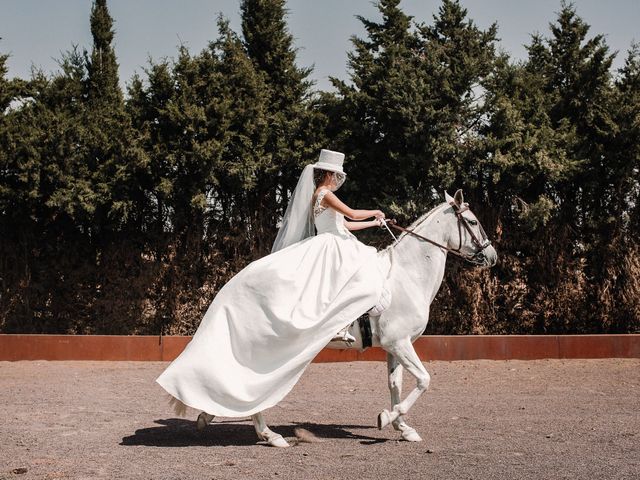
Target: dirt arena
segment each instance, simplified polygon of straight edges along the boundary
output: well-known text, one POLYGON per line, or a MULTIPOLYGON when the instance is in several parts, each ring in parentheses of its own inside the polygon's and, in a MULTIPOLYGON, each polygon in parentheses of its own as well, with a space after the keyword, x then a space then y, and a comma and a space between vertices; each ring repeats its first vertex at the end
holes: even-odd
MULTIPOLYGON (((296 445, 288 449, 277 449, 259 444, 249 419, 219 419, 200 433, 195 428, 196 411, 190 410, 188 419, 174 417, 162 389, 154 381, 166 363, 122 362, 0 362, 0 479, 250 479, 356 479, 365 478, 424 479, 640 479, 640 360, 568 360, 431 362, 425 364, 432 377, 430 389, 419 401, 406 419, 425 439, 420 443, 403 442, 391 427, 379 432, 376 427, 376 415, 389 404, 385 364, 373 362, 312 364, 293 391, 265 416, 271 427, 296 445), (301 426, 323 441, 316 443, 297 443, 294 431, 301 426)), ((415 384, 406 378, 405 393, 415 384)))

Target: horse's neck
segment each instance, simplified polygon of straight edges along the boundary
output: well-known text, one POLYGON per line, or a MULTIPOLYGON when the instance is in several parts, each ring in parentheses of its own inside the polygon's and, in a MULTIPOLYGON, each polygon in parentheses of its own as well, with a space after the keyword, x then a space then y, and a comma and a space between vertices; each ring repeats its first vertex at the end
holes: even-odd
MULTIPOLYGON (((446 252, 436 246, 409 234, 405 233, 392 245, 383 251, 390 264, 389 277, 402 282, 410 282, 414 284, 417 290, 421 292, 425 301, 430 304, 440 287, 444 274, 446 259, 446 252)), ((415 224, 410 229, 423 236, 440 244, 444 244, 446 240, 445 222, 440 221, 445 205, 440 205, 427 214, 423 221, 415 224)))

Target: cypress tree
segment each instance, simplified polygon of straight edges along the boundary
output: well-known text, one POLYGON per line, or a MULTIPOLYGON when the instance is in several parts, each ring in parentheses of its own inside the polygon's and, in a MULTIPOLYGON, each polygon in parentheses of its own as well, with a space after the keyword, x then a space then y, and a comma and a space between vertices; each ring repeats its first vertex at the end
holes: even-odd
POLYGON ((529 58, 523 65, 502 61, 487 85, 489 123, 480 130, 486 141, 490 184, 496 198, 503 198, 498 220, 504 232, 500 247, 505 268, 499 272, 504 288, 523 309, 516 311, 523 331, 546 332, 593 332, 607 330, 609 302, 604 287, 610 271, 604 258, 614 258, 607 246, 616 236, 614 218, 619 214, 613 201, 619 180, 626 176, 615 158, 613 147, 617 129, 612 85, 609 70, 612 58, 601 34, 588 39, 589 26, 577 15, 573 6, 563 3, 555 23, 550 25, 551 37, 534 35, 528 48, 529 58))
POLYGON ((312 68, 299 68, 296 63, 296 50, 293 45, 293 39, 287 27, 285 0, 243 0, 241 4, 242 32, 246 53, 255 66, 256 70, 265 76, 266 91, 268 95, 268 121, 270 129, 264 148, 264 158, 260 163, 265 167, 258 172, 252 203, 255 207, 254 227, 259 231, 257 249, 262 254, 269 252, 275 235, 277 218, 284 212, 302 166, 316 158, 323 141, 317 130, 317 114, 312 111, 312 82, 307 80, 312 68))
POLYGON ((0 171, 2 174, 0 177, 0 220, 3 224, 3 231, 8 227, 7 220, 11 209, 8 203, 9 198, 17 193, 14 190, 14 186, 9 185, 9 176, 13 173, 9 165, 9 158, 7 148, 7 123, 8 119, 7 111, 15 96, 15 92, 11 83, 6 77, 8 70, 6 63, 10 55, 2 54, 0 57, 0 171))
POLYGON ((350 171, 356 172, 358 177, 344 185, 345 193, 363 207, 376 205, 403 219, 416 213, 415 202, 424 196, 419 190, 428 188, 423 182, 428 164, 420 164, 425 152, 424 145, 429 129, 425 106, 431 92, 422 75, 417 49, 418 39, 411 29, 411 18, 400 9, 398 0, 384 0, 377 3, 383 22, 377 23, 358 16, 367 32, 367 39, 352 37, 354 51, 347 54, 351 83, 331 79, 337 90, 338 109, 334 109, 331 124, 335 125, 337 140, 351 160, 348 165, 350 171))
POLYGON ((486 173, 479 162, 481 143, 478 137, 478 131, 485 117, 484 83, 494 70, 497 25, 493 24, 485 31, 479 29, 469 17, 466 9, 456 0, 444 0, 430 25, 423 24, 418 27, 422 46, 423 68, 433 91, 431 102, 433 124, 436 125, 431 147, 435 161, 429 175, 434 185, 445 186, 453 185, 464 186, 467 198, 479 209, 491 204, 482 185, 486 178, 486 173))
POLYGON ((615 188, 612 194, 613 209, 621 229, 632 237, 635 229, 640 219, 640 44, 635 43, 629 51, 624 65, 620 70, 615 86, 616 95, 615 104, 615 122, 618 127, 614 149, 616 157, 615 188))
POLYGON ((377 3, 382 19, 379 23, 359 17, 367 32, 367 39, 351 38, 355 49, 349 54, 350 84, 334 80, 341 108, 337 109, 333 123, 346 132, 343 140, 346 150, 354 153, 359 177, 358 186, 349 185, 359 202, 373 202, 406 222, 441 199, 442 189, 454 183, 456 170, 460 172, 464 153, 468 148, 468 134, 463 145, 461 134, 468 131, 481 114, 475 103, 474 89, 491 70, 496 27, 481 32, 466 16, 466 11, 455 1, 444 1, 431 26, 421 24, 414 27, 411 17, 402 12, 399 0, 384 0, 377 3))
POLYGON ((587 247, 597 241, 598 232, 609 228, 611 194, 610 189, 614 174, 607 154, 616 128, 611 117, 611 105, 613 94, 610 70, 613 56, 608 54, 608 48, 602 35, 586 38, 590 27, 577 15, 574 6, 564 3, 555 23, 550 25, 552 35, 547 41, 546 63, 539 65, 545 77, 545 89, 550 102, 549 116, 554 126, 560 128, 567 124, 575 128, 575 136, 566 147, 568 154, 583 162, 580 172, 567 184, 561 196, 565 198, 575 197, 575 201, 565 203, 564 221, 572 223, 577 230, 586 236, 584 240, 587 247))
POLYGON ((286 15, 285 0, 244 0, 241 2, 242 32, 245 46, 248 56, 255 64, 258 70, 266 74, 268 84, 271 91, 271 99, 273 111, 289 110, 301 103, 306 97, 312 84, 307 78, 311 72, 312 68, 299 68, 296 63, 296 50, 293 46, 293 38, 288 29, 286 22, 286 15))
POLYGON ((10 80, 6 77, 8 72, 7 61, 10 55, 4 54, 0 54, 0 119, 4 119, 5 115, 5 112, 14 98, 15 93, 10 80))
POLYGON ((132 79, 128 87, 128 99, 126 108, 131 120, 133 129, 137 133, 141 147, 149 158, 149 163, 144 175, 139 176, 140 185, 147 194, 148 202, 144 213, 145 227, 156 250, 156 258, 161 258, 166 237, 165 233, 172 230, 173 217, 170 197, 173 191, 173 179, 174 171, 172 157, 169 153, 172 132, 165 120, 165 115, 167 104, 173 96, 175 87, 170 65, 165 61, 158 64, 151 64, 147 70, 148 88, 137 73, 132 79))
POLYGON ((615 97, 613 115, 617 129, 611 150, 609 166, 612 170, 611 195, 611 216, 609 232, 602 232, 608 237, 603 239, 604 248, 600 248, 602 263, 599 269, 602 273, 596 294, 601 306, 600 313, 603 329, 618 333, 634 333, 640 331, 640 243, 638 239, 640 216, 640 45, 634 44, 629 51, 624 65, 619 71, 615 86, 615 97))
POLYGON ((219 21, 219 40, 211 45, 211 49, 220 61, 217 71, 220 80, 210 94, 212 99, 220 99, 210 102, 211 112, 221 130, 225 132, 220 160, 215 172, 218 185, 218 192, 223 200, 226 216, 224 224, 247 239, 250 247, 246 252, 263 254, 262 243, 269 234, 268 227, 274 211, 266 209, 265 199, 270 193, 263 190, 268 185, 274 186, 272 158, 275 152, 269 151, 269 142, 273 133, 272 129, 269 103, 271 99, 267 75, 259 69, 248 55, 242 40, 229 27, 227 22, 219 21))
POLYGON ((88 86, 89 98, 93 104, 102 103, 109 105, 117 105, 123 103, 123 97, 119 86, 118 65, 115 52, 112 43, 114 39, 113 20, 109 13, 106 0, 95 0, 92 6, 90 20, 91 32, 93 40, 93 45, 90 58, 87 58, 88 80, 88 86))
POLYGON ((161 292, 157 321, 164 325, 163 315, 171 321, 180 311, 179 333, 193 332, 202 314, 198 288, 204 288, 211 294, 232 274, 255 257, 261 233, 255 221, 258 208, 255 199, 260 172, 266 170, 269 158, 264 150, 269 131, 267 111, 268 93, 264 73, 258 72, 239 37, 230 29, 227 21, 220 17, 218 21, 218 38, 198 55, 192 55, 183 46, 176 61, 149 65, 147 86, 136 77, 129 88, 130 99, 129 106, 135 126, 140 131, 151 162, 149 182, 156 207, 154 231, 167 240, 167 255, 160 253, 170 263, 156 285, 161 292))
POLYGON ((105 242, 109 242, 108 233, 126 230, 139 231, 144 229, 145 221, 144 214, 148 209, 146 195, 142 187, 149 167, 145 152, 137 145, 130 118, 125 109, 122 92, 119 85, 118 66, 114 49, 112 44, 114 39, 113 21, 108 10, 106 0, 96 0, 92 6, 90 19, 93 42, 91 54, 85 53, 87 76, 85 86, 87 99, 83 122, 86 127, 84 143, 86 147, 86 161, 91 172, 90 181, 95 192, 97 205, 94 217, 94 230, 105 242))
POLYGON ((3 142, 6 147, 9 174, 2 179, 10 182, 14 195, 7 199, 12 225, 12 236, 3 236, 4 244, 12 254, 16 267, 6 277, 14 286, 11 307, 3 312, 6 316, 5 332, 73 332, 77 325, 88 324, 88 313, 85 307, 93 298, 94 252, 86 247, 85 234, 90 227, 95 197, 88 178, 82 133, 84 126, 79 120, 83 108, 85 67, 82 55, 75 49, 63 55, 60 72, 50 78, 36 70, 21 94, 22 102, 9 112, 7 128, 2 130, 3 142))
POLYGON ((221 18, 218 22, 218 39, 210 43, 209 47, 194 57, 183 47, 176 62, 172 65, 167 62, 152 64, 148 71, 148 87, 144 86, 139 78, 135 79, 130 88, 130 106, 136 127, 143 133, 145 148, 151 155, 151 181, 157 201, 169 209, 159 214, 169 220, 170 230, 180 235, 184 231, 202 239, 206 231, 211 235, 208 240, 216 242, 218 230, 244 225, 244 236, 250 231, 251 215, 255 215, 256 205, 250 201, 251 192, 255 189, 258 176, 268 158, 263 152, 268 123, 265 110, 267 90, 263 75, 257 71, 248 57, 241 41, 229 27, 227 21, 221 18))

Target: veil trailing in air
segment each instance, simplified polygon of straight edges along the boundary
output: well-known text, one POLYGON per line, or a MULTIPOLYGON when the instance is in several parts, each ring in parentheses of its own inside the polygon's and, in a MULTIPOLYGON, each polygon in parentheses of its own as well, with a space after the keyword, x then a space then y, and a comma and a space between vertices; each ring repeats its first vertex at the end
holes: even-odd
POLYGON ((315 234, 315 230, 311 204, 312 197, 315 189, 313 178, 314 164, 308 164, 304 168, 300 176, 295 189, 291 197, 272 248, 272 253, 287 247, 304 239, 315 234))

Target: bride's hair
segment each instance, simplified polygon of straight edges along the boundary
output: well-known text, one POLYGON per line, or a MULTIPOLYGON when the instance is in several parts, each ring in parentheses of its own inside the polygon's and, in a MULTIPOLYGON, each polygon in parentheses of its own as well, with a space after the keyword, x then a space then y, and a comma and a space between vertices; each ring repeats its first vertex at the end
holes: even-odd
POLYGON ((334 173, 327 170, 326 170, 315 168, 314 171, 314 183, 317 188, 323 181, 327 173, 334 173))

